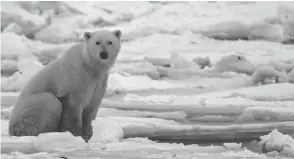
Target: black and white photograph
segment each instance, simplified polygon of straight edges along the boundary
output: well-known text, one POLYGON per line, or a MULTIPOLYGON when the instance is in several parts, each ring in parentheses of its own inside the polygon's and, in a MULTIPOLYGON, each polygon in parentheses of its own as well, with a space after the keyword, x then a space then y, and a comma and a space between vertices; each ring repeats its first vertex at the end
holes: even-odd
POLYGON ((294 1, 122 1, 1 1, 1 159, 294 159, 294 1))

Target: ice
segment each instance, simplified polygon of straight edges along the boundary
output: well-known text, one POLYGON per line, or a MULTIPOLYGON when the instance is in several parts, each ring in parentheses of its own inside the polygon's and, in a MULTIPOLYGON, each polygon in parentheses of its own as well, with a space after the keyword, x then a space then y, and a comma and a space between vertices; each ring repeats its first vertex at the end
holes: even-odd
POLYGON ((237 150, 241 149, 242 145, 242 143, 225 143, 223 144, 225 148, 226 147, 228 149, 233 150, 237 150))
POLYGON ((23 86, 26 82, 26 80, 23 80, 23 76, 18 72, 17 72, 12 75, 13 76, 7 77, 2 77, 1 91, 4 92, 16 92, 20 91, 23 86))
POLYGON ((128 94, 124 97, 124 101, 130 102, 134 101, 135 103, 136 101, 145 102, 151 104, 170 104, 174 102, 173 98, 177 98, 175 96, 173 97, 156 96, 151 96, 153 95, 144 98, 144 97, 139 96, 134 94, 128 94))
POLYGON ((208 146, 190 145, 186 146, 182 144, 178 144, 174 143, 173 144, 169 143, 159 143, 143 138, 128 138, 130 139, 125 139, 123 140, 119 143, 111 143, 106 145, 107 149, 107 150, 114 151, 133 150, 141 151, 145 149, 150 149, 168 151, 180 152, 183 151, 193 152, 204 153, 217 153, 224 152, 225 148, 221 146, 208 146), (130 145, 135 145, 133 146, 130 145))
POLYGON ((28 154, 17 152, 15 152, 9 155, 5 154, 1 154, 1 158, 4 159, 36 159, 40 158, 45 159, 60 159, 61 156, 57 154, 51 154, 46 152, 42 152, 33 154, 28 154))
POLYGON ((40 134, 33 142, 34 147, 40 151, 46 152, 59 151, 68 151, 72 149, 77 149, 84 148, 86 147, 86 143, 81 137, 77 137, 73 136, 70 132, 58 133, 54 133, 48 133, 40 134), (50 144, 47 143, 50 142, 50 144))
POLYGON ((288 74, 290 82, 294 83, 294 69, 292 69, 292 71, 288 74))
MULTIPOLYGON (((261 138, 261 140, 259 144, 263 146, 263 150, 267 152, 271 151, 275 151, 282 152, 287 146, 287 150, 291 150, 290 149, 294 150, 294 140, 291 136, 287 135, 285 135, 281 133, 276 129, 267 135, 259 137, 261 138)), ((294 155, 294 152, 292 152, 293 153, 294 155)))
POLYGON ((200 32, 204 35, 211 38, 223 40, 234 40, 243 39, 247 39, 251 30, 251 26, 247 24, 245 24, 239 21, 224 21, 226 22, 221 22, 208 27, 208 28, 200 32))
MULTIPOLYGON (((132 2, 128 3, 112 2, 1 2, 1 56, 1 81, 1 98, 2 114, 1 128, 2 140, 1 145, 6 154, 1 154, 1 158, 57 158, 62 154, 66 157, 81 158, 85 157, 94 158, 120 157, 129 158, 134 156, 149 158, 264 158, 288 156, 294 157, 292 138, 284 136, 290 133, 293 126, 293 84, 287 83, 267 84, 260 86, 250 83, 253 77, 251 75, 259 65, 270 63, 275 69, 285 71, 288 75, 290 83, 294 81, 294 70, 290 62, 294 60, 293 46, 280 44, 292 41, 294 33, 293 2, 132 2), (50 133, 30 138, 8 138, 8 118, 19 91, 31 77, 43 67, 58 57, 71 45, 82 40, 82 32, 98 30, 96 29, 122 29, 123 46, 115 67, 111 70, 107 91, 112 96, 106 96, 102 103, 97 118, 93 123, 94 134, 88 146, 81 138, 77 138, 68 133, 50 133), (231 139, 257 139, 261 133, 271 133, 262 139, 265 152, 258 152, 246 150, 246 144, 231 139), (188 145, 153 141, 145 137, 157 140, 172 141, 178 139, 198 143, 198 140, 215 140, 230 139, 230 143, 226 142, 216 143, 221 146, 188 145), (209 58, 211 68, 200 69, 196 60, 209 58), (249 32, 254 41, 236 40, 248 38, 249 32), (233 40, 231 41, 221 40, 217 37, 233 40), (280 133, 270 132, 276 128, 280 133), (222 58, 235 57, 227 61, 222 58), (246 61, 240 63, 238 57, 246 61)), ((284 73, 280 73, 278 82, 288 82, 284 73)))
POLYGON ((61 152, 70 151, 83 148, 86 148, 86 143, 81 137, 77 137, 73 136, 70 132, 59 133, 57 132, 54 132, 50 133, 43 133, 36 137, 34 136, 12 137, 2 137, 1 145, 2 147, 2 153, 10 153, 16 151, 27 153, 48 152, 61 152))
POLYGON ((164 112, 140 111, 132 110, 134 111, 120 110, 109 108, 100 108, 98 114, 99 117, 116 116, 121 116, 138 117, 152 117, 166 119, 180 120, 184 120, 187 116, 187 114, 183 111, 178 111, 164 112))
POLYGON ((2 74, 8 73, 7 74, 11 75, 16 72, 18 71, 17 65, 15 60, 2 60, 1 63, 1 68, 2 74))
POLYGON ((131 3, 127 4, 119 2, 96 2, 94 6, 94 7, 101 8, 106 10, 106 9, 110 11, 122 14, 129 14, 135 17, 139 16, 143 14, 145 14, 149 12, 153 9, 154 6, 150 3, 146 2, 139 2, 131 3))
POLYGON ((289 78, 286 72, 281 72, 276 70, 274 67, 270 66, 261 66, 254 71, 252 75, 252 84, 257 84, 261 82, 263 83, 267 83, 265 82, 267 78, 271 78, 274 77, 277 82, 280 83, 289 83, 289 78))
POLYGON ((146 62, 136 62, 138 63, 134 63, 127 66, 121 69, 123 71, 132 75, 142 75, 154 72, 156 72, 156 67, 151 64, 152 63, 146 62), (136 69, 139 68, 141 69, 136 69))
POLYGON ((148 53, 147 55, 152 55, 152 57, 163 57, 170 56, 170 52, 173 52, 178 53, 176 52, 192 51, 192 48, 194 48, 198 46, 190 45, 191 41, 196 42, 200 41, 201 39, 202 38, 190 32, 184 32, 184 33, 180 35, 166 34, 162 34, 158 33, 150 35, 150 36, 138 38, 132 41, 126 43, 124 47, 122 48, 122 52, 126 52, 135 53, 140 55, 148 53), (135 47, 133 46, 138 46, 139 45, 142 47, 135 47), (159 54, 151 54, 153 53, 161 53, 159 54))
MULTIPOLYGON (((151 102, 157 103, 157 101, 155 100, 161 99, 161 101, 166 100, 164 101, 168 103, 179 104, 185 105, 186 104, 195 104, 204 99, 210 99, 212 100, 207 100, 208 104, 212 104, 212 102, 218 103, 220 106, 220 104, 227 105, 230 100, 234 100, 233 102, 237 104, 236 102, 240 103, 241 104, 245 102, 247 103, 254 102, 251 100, 258 100, 255 102, 262 101, 277 101, 282 100, 291 99, 294 92, 290 89, 290 88, 294 87, 294 85, 292 84, 285 83, 283 84, 274 84, 255 87, 242 88, 233 90, 215 92, 211 93, 206 93, 197 95, 189 96, 178 96, 160 95, 156 95, 156 97, 155 97, 151 95, 144 98, 139 98, 141 97, 136 96, 136 98, 132 98, 132 101, 142 101, 142 99, 151 102), (282 90, 284 91, 282 91, 276 92, 277 89, 282 90), (220 100, 223 102, 221 103, 220 103, 216 100, 220 100)), ((125 98, 128 99, 128 97, 125 98)))
POLYGON ((236 125, 227 121, 227 125, 217 124, 214 122, 205 124, 207 125, 200 124, 194 123, 196 124, 186 124, 184 125, 179 122, 176 122, 172 120, 167 120, 155 118, 147 118, 125 117, 113 117, 113 119, 117 121, 122 128, 124 132, 124 137, 134 137, 138 136, 138 137, 142 136, 151 137, 158 139, 167 140, 171 137, 198 141, 210 138, 211 140, 213 139, 218 140, 220 134, 225 134, 227 135, 222 135, 222 139, 239 138, 243 138, 238 133, 242 132, 246 132, 254 137, 254 134, 260 131, 265 131, 277 127, 280 129, 285 130, 289 127, 293 126, 293 123, 289 122, 280 122, 280 124, 276 122, 272 122, 269 124, 264 122, 260 124, 248 124, 250 123, 236 125), (227 133, 230 132, 230 135, 227 133))
POLYGON ((201 58, 203 57, 194 58, 193 61, 194 62, 198 65, 199 65, 200 68, 203 69, 206 67, 211 67, 212 65, 210 60, 208 56, 207 57, 203 58, 205 57, 201 58))
POLYGON ((165 81, 157 81, 150 79, 151 78, 146 75, 130 76, 124 76, 117 73, 114 73, 110 75, 109 80, 109 88, 113 89, 122 90, 138 90, 154 88, 159 89, 175 88, 178 87, 180 87, 169 83, 165 81))
POLYGON ((0 11, 10 14, 15 14, 21 16, 20 20, 21 19, 23 21, 28 21, 33 24, 31 26, 35 25, 40 25, 45 23, 45 18, 40 16, 36 14, 33 14, 22 8, 19 4, 20 3, 14 2, 1 2, 2 10, 0 11))
POLYGON ((265 24, 261 25, 258 25, 253 28, 248 36, 249 40, 262 40, 278 42, 282 42, 284 39, 284 30, 281 25, 277 24, 265 24))
POLYGON ((93 130, 93 135, 89 142, 92 143, 100 142, 101 143, 105 143, 118 142, 123 138, 124 134, 124 132, 119 124, 115 120, 105 117, 107 118, 98 118, 92 122, 93 130))
POLYGON ((17 34, 21 34, 22 33, 22 29, 21 28, 18 24, 14 23, 10 24, 2 31, 5 32, 12 32, 17 34))
POLYGON ((258 154, 248 150, 243 150, 245 151, 238 152, 228 151, 230 152, 223 153, 220 155, 221 157, 230 158, 236 158, 240 157, 249 158, 255 158, 266 159, 267 157, 263 154, 258 154))
POLYGON ((36 57, 29 53, 25 54, 20 54, 22 55, 18 56, 18 60, 17 67, 19 72, 15 72, 13 75, 8 77, 2 78, 2 82, 1 89, 3 91, 18 91, 22 89, 24 85, 28 82, 30 78, 43 68, 43 66, 36 58, 36 57))
POLYGON ((2 33, 1 36, 1 56, 11 57, 22 54, 28 54, 32 51, 28 44, 27 45, 27 40, 24 36, 20 36, 16 34, 12 33, 2 33), (17 47, 15 47, 15 44, 17 44, 17 47))
POLYGON ((246 57, 234 54, 227 56, 225 56, 218 61, 215 66, 214 65, 216 71, 221 72, 231 71, 232 72, 242 73, 251 75, 256 67, 256 66, 253 65, 246 57))
POLYGON ((79 37, 79 34, 74 31, 69 25, 61 24, 63 25, 55 24, 57 25, 53 24, 42 30, 35 35, 36 39, 44 42, 51 43, 64 43, 68 41, 78 41, 79 37))
POLYGON ((189 61, 179 54, 177 53, 172 52, 174 53, 171 53, 171 68, 178 69, 185 69, 189 68, 197 70, 197 69, 200 70, 199 67, 196 66, 195 63, 194 63, 191 61, 189 61))

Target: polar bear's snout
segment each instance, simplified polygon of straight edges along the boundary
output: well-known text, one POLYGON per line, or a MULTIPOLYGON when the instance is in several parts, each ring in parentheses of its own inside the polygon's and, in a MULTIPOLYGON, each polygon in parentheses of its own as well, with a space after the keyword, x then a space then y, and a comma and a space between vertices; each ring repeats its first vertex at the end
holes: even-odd
POLYGON ((105 60, 106 59, 110 58, 109 57, 108 53, 104 51, 103 51, 101 52, 100 53, 100 58, 105 60))

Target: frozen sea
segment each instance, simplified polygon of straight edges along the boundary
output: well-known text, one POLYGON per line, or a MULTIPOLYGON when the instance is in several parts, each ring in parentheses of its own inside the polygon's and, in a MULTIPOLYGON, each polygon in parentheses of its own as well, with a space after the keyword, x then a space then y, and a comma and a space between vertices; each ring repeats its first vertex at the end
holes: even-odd
POLYGON ((178 2, 156 1, 150 2, 96 2, 92 1, 52 2, 1 2, 1 158, 82 158, 163 158, 175 159, 180 158, 210 159, 221 158, 227 159, 242 158, 294 158, 294 44, 290 42, 294 37, 294 2, 190 2, 186 1, 178 2), (43 134, 36 137, 9 137, 7 132, 9 115, 18 93, 32 76, 53 60, 59 58, 66 49, 82 40, 84 31, 93 31, 101 29, 113 30, 119 28, 122 32, 122 49, 114 66, 111 70, 106 94, 98 113, 97 119, 92 123, 94 134, 89 143, 85 143, 81 138, 75 137, 68 133, 53 133, 43 134), (250 65, 255 66, 263 65, 274 62, 283 64, 292 69, 287 82, 269 83, 261 85, 251 83, 253 76, 244 74, 250 65), (226 67, 221 71, 216 72, 222 59, 231 55, 245 57, 249 62, 229 62, 235 71, 226 67), (200 69, 194 58, 209 58, 212 66, 200 69))

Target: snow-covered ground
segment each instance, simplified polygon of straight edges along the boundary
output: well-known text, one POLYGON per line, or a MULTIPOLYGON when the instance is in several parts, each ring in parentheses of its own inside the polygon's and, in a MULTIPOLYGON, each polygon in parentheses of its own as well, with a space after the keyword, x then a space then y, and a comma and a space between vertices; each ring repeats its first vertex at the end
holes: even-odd
POLYGON ((58 158, 62 156, 70 158, 79 158, 83 157, 98 158, 174 158, 294 158, 294 45, 286 45, 294 40, 294 2, 288 2, 40 2, 1 2, 1 152, 1 158, 58 158), (102 103, 97 118, 93 123, 94 134, 88 145, 80 138, 73 137, 70 133, 57 133, 43 134, 37 137, 10 138, 7 133, 9 113, 18 93, 30 78, 47 64, 58 57, 70 46, 80 41, 84 32, 99 29, 121 29, 123 45, 117 61, 111 72, 106 96, 102 103), (209 60, 207 67, 201 70, 195 58, 201 58, 209 60), (272 83, 276 80, 266 79, 263 85, 257 84, 264 76, 276 76, 278 83, 272 83))

